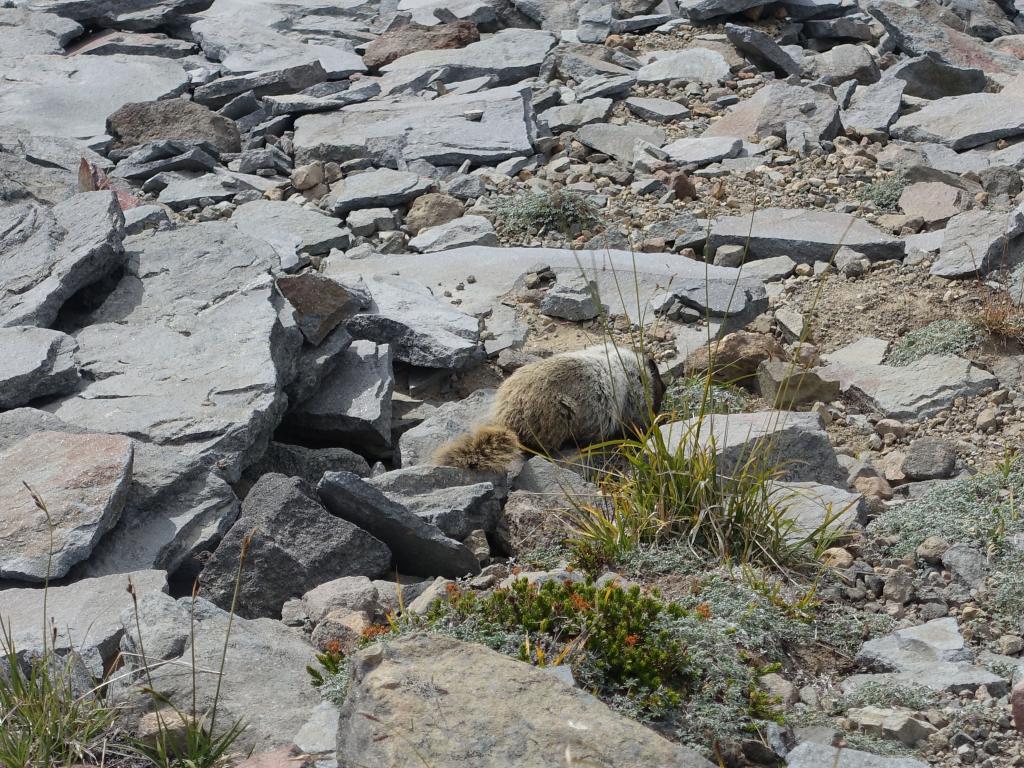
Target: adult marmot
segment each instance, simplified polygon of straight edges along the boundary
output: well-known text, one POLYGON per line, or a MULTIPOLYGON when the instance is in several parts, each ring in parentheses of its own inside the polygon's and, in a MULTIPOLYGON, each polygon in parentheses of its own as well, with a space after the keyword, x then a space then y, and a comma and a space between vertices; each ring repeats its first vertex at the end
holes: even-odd
POLYGON ((657 413, 665 388, 653 359, 642 363, 634 351, 609 344, 602 344, 579 351, 559 354, 524 366, 516 371, 499 387, 491 421, 443 446, 435 456, 435 461, 442 465, 482 470, 503 471, 518 458, 524 448, 544 453, 552 453, 567 444, 583 446, 614 437, 628 427, 646 425, 652 412, 657 413))

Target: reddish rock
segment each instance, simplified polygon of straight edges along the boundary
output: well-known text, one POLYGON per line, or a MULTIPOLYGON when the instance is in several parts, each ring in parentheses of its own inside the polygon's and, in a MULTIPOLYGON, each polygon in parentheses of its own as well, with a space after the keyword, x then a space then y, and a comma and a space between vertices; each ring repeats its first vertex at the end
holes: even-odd
POLYGON ((311 344, 318 345, 342 322, 367 306, 366 298, 354 293, 335 280, 313 273, 305 273, 300 275, 279 277, 276 285, 295 310, 295 319, 300 329, 311 344))
POLYGON ((117 521, 124 506, 132 474, 133 441, 125 436, 101 434, 72 434, 44 431, 35 433, 0 452, 0 577, 42 582, 49 575, 54 578, 66 575, 73 565, 87 558, 98 541, 117 521), (32 487, 47 507, 49 517, 37 507, 24 483, 32 487))
POLYGON ((720 339, 693 351, 688 357, 685 364, 686 372, 693 374, 706 372, 710 365, 713 370, 713 378, 718 381, 741 383, 754 377, 761 361, 785 359, 786 353, 780 343, 770 335, 739 331, 727 335, 720 339))
POLYGON ((423 50, 452 49, 461 48, 480 40, 479 31, 474 23, 467 21, 458 21, 431 27, 412 23, 387 31, 367 46, 363 58, 365 65, 371 70, 378 69, 405 55, 423 50))

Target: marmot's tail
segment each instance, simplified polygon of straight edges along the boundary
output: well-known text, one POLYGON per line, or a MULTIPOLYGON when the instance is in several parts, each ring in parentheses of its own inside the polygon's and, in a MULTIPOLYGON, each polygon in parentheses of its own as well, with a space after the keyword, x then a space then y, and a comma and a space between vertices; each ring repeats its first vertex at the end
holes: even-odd
POLYGON ((504 472, 520 458, 523 450, 514 432, 506 427, 495 425, 487 425, 475 429, 458 437, 441 447, 434 455, 434 461, 439 465, 486 471, 504 472))

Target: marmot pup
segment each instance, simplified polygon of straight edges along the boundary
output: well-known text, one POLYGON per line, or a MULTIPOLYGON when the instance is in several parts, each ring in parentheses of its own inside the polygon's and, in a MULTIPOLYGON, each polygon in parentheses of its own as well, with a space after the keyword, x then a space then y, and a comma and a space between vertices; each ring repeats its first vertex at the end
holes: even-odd
POLYGON ((583 446, 614 437, 628 427, 646 425, 652 412, 657 412, 665 389, 655 363, 649 358, 644 365, 633 351, 607 343, 579 351, 559 354, 524 366, 513 373, 497 390, 495 410, 489 423, 459 437, 442 447, 434 457, 439 465, 503 472, 519 457, 524 448, 550 454, 568 443, 583 446))

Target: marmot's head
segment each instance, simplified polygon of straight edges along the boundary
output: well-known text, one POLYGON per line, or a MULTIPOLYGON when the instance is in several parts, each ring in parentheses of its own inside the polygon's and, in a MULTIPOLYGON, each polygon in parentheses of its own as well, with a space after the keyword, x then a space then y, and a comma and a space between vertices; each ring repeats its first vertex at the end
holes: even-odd
POLYGON ((661 404, 666 390, 666 386, 658 370, 657 364, 652 357, 648 357, 646 361, 647 365, 651 395, 652 413, 657 414, 660 410, 661 404))

